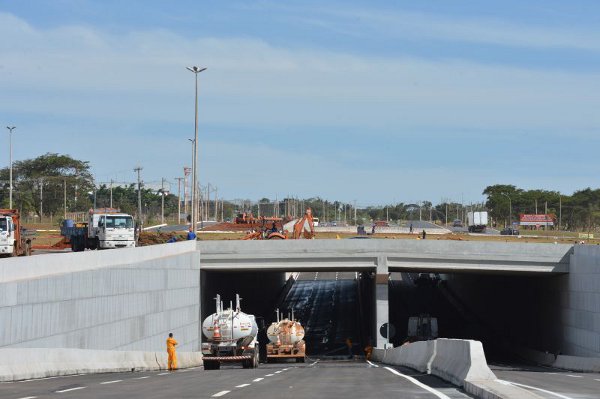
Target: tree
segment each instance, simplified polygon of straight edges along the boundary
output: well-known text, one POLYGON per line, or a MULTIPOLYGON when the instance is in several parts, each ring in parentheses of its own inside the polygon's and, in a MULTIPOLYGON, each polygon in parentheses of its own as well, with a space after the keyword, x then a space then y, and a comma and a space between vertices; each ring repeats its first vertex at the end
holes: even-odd
MULTIPOLYGON (((71 211, 85 211, 91 204, 91 197, 88 193, 93 192, 94 183, 88 162, 75 159, 67 155, 62 155, 54 153, 48 153, 37 158, 14 162, 13 169, 14 205, 24 213, 34 212, 40 216, 40 201, 43 206, 42 213, 47 214, 62 214, 64 207, 66 186, 66 195, 67 209, 71 211)), ((8 183, 9 168, 0 169, 0 178, 8 183)), ((8 202, 7 190, 2 190, 0 200, 5 207, 8 202)))

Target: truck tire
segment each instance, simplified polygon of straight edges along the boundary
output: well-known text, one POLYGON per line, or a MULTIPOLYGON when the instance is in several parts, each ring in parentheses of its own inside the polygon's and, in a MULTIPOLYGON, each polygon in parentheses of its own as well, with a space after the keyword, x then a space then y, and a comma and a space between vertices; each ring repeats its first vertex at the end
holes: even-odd
POLYGON ((24 255, 27 256, 31 256, 32 252, 32 246, 31 242, 26 242, 25 246, 25 250, 24 255))
POLYGON ((259 356, 256 352, 251 361, 251 368, 255 369, 259 367, 259 356))
POLYGON ((10 257, 16 257, 18 255, 17 251, 17 247, 16 242, 13 247, 13 251, 11 252, 10 257))

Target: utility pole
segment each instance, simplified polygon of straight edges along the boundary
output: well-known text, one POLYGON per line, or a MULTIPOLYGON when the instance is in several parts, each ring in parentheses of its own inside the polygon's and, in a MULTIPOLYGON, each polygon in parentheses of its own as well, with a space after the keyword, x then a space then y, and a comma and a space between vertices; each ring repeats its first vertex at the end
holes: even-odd
POLYGON ((111 179, 110 184, 110 207, 112 210, 113 206, 113 179, 111 179))
POLYGON ((134 170, 136 173, 137 171, 138 190, 138 228, 141 230, 143 223, 142 212, 141 191, 141 184, 142 186, 141 177, 141 170, 144 168, 137 166, 134 170))
POLYGON ((445 225, 448 226, 448 204, 446 201, 445 208, 445 225))
POLYGON ((354 224, 357 225, 357 213, 356 204, 356 200, 352 201, 354 202, 354 224))
POLYGON ((217 220, 218 216, 218 187, 215 187, 215 200, 214 198, 215 206, 215 221, 217 220))
MULTIPOLYGON (((176 177, 178 178, 174 178, 178 181, 178 216, 177 221, 178 219, 178 224, 181 224, 181 184, 183 179, 184 181, 184 178, 180 177, 176 177)), ((184 193, 185 191, 185 184, 184 186, 184 193)))
POLYGON ((41 179, 39 180, 40 194, 40 223, 42 222, 43 216, 43 180, 41 179))
POLYGON ((12 134, 13 130, 17 127, 13 126, 12 127, 6 126, 9 131, 9 147, 10 147, 9 151, 10 159, 9 164, 10 162, 9 175, 9 207, 11 210, 13 206, 12 202, 13 194, 13 172, 12 151, 12 134))
POLYGON ((163 178, 161 178, 161 224, 164 224, 164 198, 165 194, 164 189, 164 185, 165 179, 163 178))
POLYGON ((559 194, 559 230, 560 232, 562 225, 561 227, 562 211, 562 197, 560 193, 559 194))
POLYGON ((63 198, 64 206, 64 219, 68 218, 67 217, 67 203, 66 196, 67 192, 66 185, 66 179, 63 179, 63 184, 64 194, 63 198))

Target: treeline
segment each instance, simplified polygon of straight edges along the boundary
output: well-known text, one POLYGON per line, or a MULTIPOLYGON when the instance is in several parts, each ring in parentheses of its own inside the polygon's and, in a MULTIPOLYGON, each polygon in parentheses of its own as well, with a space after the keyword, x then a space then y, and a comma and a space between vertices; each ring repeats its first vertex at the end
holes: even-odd
MULTIPOLYGON (((462 204, 454 202, 442 202, 434 205, 430 200, 417 203, 399 203, 380 206, 358 206, 352 202, 326 200, 321 198, 300 199, 291 197, 276 200, 263 198, 258 201, 244 200, 223 201, 203 198, 202 213, 205 219, 225 220, 234 218, 237 212, 251 212, 255 215, 300 217, 307 207, 311 207, 315 216, 327 222, 368 224, 372 221, 385 220, 392 222, 411 220, 428 220, 440 223, 451 223, 456 219, 465 220, 467 212, 471 210, 488 210, 495 226, 502 226, 518 220, 518 214, 551 213, 562 229, 576 231, 592 231, 600 227, 600 189, 587 188, 567 195, 547 190, 524 190, 512 185, 491 185, 482 192, 487 198, 483 204, 462 204)), ((88 162, 75 159, 67 155, 48 153, 33 159, 18 161, 13 163, 13 208, 19 209, 24 215, 49 216, 60 219, 65 212, 84 212, 93 207, 108 207, 111 203, 111 191, 113 206, 138 217, 138 193, 136 184, 110 186, 106 185, 96 186, 88 162)), ((142 214, 146 223, 159 220, 161 213, 161 191, 142 186, 142 214)), ((6 209, 9 205, 9 168, 0 169, 0 206, 6 209)), ((176 193, 164 193, 164 216, 172 221, 177 219, 178 205, 176 193)))

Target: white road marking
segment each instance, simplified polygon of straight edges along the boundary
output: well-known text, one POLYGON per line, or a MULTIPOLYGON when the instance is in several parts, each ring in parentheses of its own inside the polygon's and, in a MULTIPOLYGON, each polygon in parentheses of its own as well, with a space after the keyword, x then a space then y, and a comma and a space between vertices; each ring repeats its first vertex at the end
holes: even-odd
POLYGON ((111 384, 121 382, 124 380, 111 380, 113 381, 108 381, 102 382, 99 384, 111 384))
POLYGON ((133 378, 136 380, 138 380, 150 378, 149 376, 141 376, 143 377, 139 377, 133 378))
POLYGON ((430 387, 411 377, 403 374, 398 371, 394 369, 389 367, 385 367, 385 370, 386 369, 394 374, 395 374, 408 380, 414 384, 426 390, 441 399, 451 399, 448 396, 430 387))
POLYGON ((159 376, 168 375, 171 373, 167 372, 166 373, 162 373, 156 374, 159 376))
POLYGON ((499 380, 497 381, 503 382, 517 386, 521 387, 535 390, 549 394, 563 399, 573 399, 573 398, 554 392, 539 388, 523 384, 516 383, 511 381, 505 381, 499 380))
POLYGON ((55 393, 64 393, 79 390, 87 388, 85 387, 74 387, 76 388, 72 388, 61 390, 55 391, 55 393))
POLYGON ((225 395, 230 392, 232 391, 222 391, 217 393, 213 395, 211 396, 213 397, 220 397, 225 395))
POLYGON ((372 366, 378 368, 379 366, 375 364, 368 360, 367 359, 367 363, 372 366))
POLYGON ((582 376, 576 375, 567 375, 568 377, 577 378, 582 378, 582 376))
POLYGON ((258 382, 262 380, 264 380, 264 378, 257 378, 252 381, 254 382, 258 382))
POLYGON ((238 388, 243 388, 247 386, 249 386, 252 384, 242 384, 235 387, 238 388))
POLYGON ((600 383, 600 379, 594 379, 595 381, 599 381, 600 383))
POLYGON ((276 374, 278 374, 282 372, 280 369, 279 371, 275 371, 276 374))
POLYGON ((316 361, 310 364, 309 367, 311 367, 315 365, 320 361, 318 360, 316 360, 316 361))
POLYGON ((289 368, 286 368, 282 369, 282 371, 286 371, 290 369, 289 368))
POLYGON ((28 397, 18 398, 21 399, 35 399, 38 397, 34 396, 30 396, 28 397))
POLYGON ((275 374, 269 374, 265 375, 265 377, 275 376, 273 375, 275 374))

